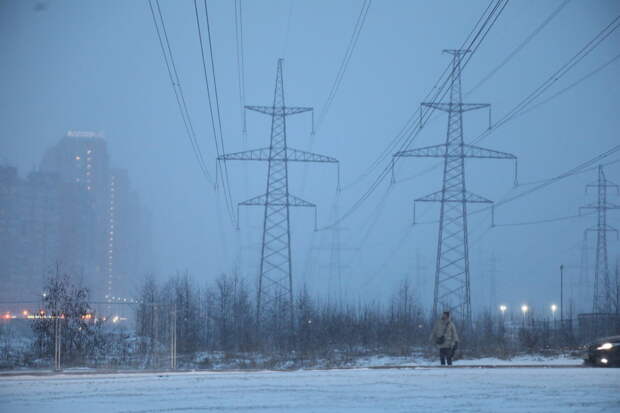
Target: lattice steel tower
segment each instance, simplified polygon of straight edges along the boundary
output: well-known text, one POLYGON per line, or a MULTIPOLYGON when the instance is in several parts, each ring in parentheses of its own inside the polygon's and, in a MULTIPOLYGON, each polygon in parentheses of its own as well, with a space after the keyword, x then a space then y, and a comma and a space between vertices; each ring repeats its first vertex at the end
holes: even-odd
POLYGON ((450 76, 449 102, 423 102, 422 106, 443 111, 448 113, 447 143, 397 152, 394 157, 424 157, 443 158, 443 182, 442 189, 424 197, 416 199, 414 202, 439 202, 441 206, 436 263, 433 308, 434 317, 438 315, 438 311, 449 310, 454 313, 456 319, 471 326, 471 310, 470 277, 468 242, 467 203, 492 203, 492 201, 467 191, 465 180, 465 158, 480 158, 511 159, 516 161, 516 157, 511 154, 487 149, 465 144, 463 140, 463 112, 490 107, 487 103, 462 103, 461 78, 461 60, 468 50, 443 50, 452 56, 452 67, 450 76))
POLYGON ((258 282, 257 303, 257 321, 261 324, 263 313, 272 305, 277 307, 279 321, 289 319, 293 324, 293 282, 291 252, 290 207, 315 207, 315 229, 316 227, 316 205, 306 201, 289 193, 288 162, 311 162, 338 163, 335 158, 289 148, 287 144, 286 117, 314 110, 310 107, 291 107, 285 105, 282 65, 284 59, 278 59, 277 70, 273 102, 272 106, 245 106, 246 109, 272 116, 270 147, 222 155, 217 160, 268 161, 267 187, 265 193, 238 204, 240 206, 264 206, 264 216, 260 266, 258 282))
POLYGON ((587 185, 586 189, 593 187, 597 189, 598 195, 597 202, 582 207, 582 209, 593 209, 597 211, 597 223, 596 227, 588 228, 586 232, 597 232, 596 257, 594 278, 593 313, 610 313, 615 311, 616 300, 614 296, 615 290, 610 281, 608 262, 607 237, 606 233, 611 231, 618 233, 616 229, 607 224, 607 210, 620 209, 620 205, 611 204, 607 200, 607 188, 615 188, 618 192, 618 185, 606 179, 602 165, 598 166, 598 179, 597 183, 587 185))

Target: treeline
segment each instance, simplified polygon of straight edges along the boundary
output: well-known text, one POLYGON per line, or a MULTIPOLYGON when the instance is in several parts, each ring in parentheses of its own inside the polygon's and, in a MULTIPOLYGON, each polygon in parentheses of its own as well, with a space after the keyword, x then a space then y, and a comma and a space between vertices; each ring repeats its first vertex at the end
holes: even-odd
MULTIPOLYGON (((138 336, 148 338, 147 343, 170 342, 172 334, 176 333, 177 353, 191 353, 199 351, 250 352, 288 352, 309 357, 336 350, 354 353, 361 351, 385 351, 405 354, 412 346, 426 344, 430 333, 428 320, 414 297, 413 290, 409 282, 403 281, 387 307, 374 303, 347 305, 327 303, 312 297, 307 288, 301 288, 294 298, 293 322, 282 316, 290 313, 283 301, 265 308, 260 327, 257 323, 255 294, 243 279, 236 276, 221 276, 211 284, 201 287, 187 273, 173 277, 164 283, 158 283, 152 278, 147 279, 141 288, 136 316, 136 331, 138 336)), ((144 347, 145 352, 156 349, 144 347)))
MULTIPOLYGON (((320 359, 346 362, 362 355, 381 354, 398 356, 421 355, 434 355, 436 350, 428 343, 434 320, 416 300, 414 288, 407 280, 401 282, 386 303, 372 302, 353 304, 329 303, 312 296, 307 288, 302 287, 294 297, 294 318, 292 323, 283 316, 288 310, 281 301, 265 309, 259 326, 256 317, 255 292, 244 280, 236 276, 223 275, 213 282, 201 287, 187 274, 178 274, 162 284, 149 277, 142 285, 136 317, 136 331, 143 343, 153 343, 141 349, 146 354, 155 354, 158 350, 157 344, 171 342, 172 334, 176 334, 177 350, 182 358, 191 359, 197 352, 254 353, 271 356, 275 355, 298 364, 306 360, 320 359)), ((526 325, 508 328, 501 318, 487 311, 480 313, 470 329, 455 321, 461 338, 460 355, 465 357, 488 356, 508 357, 519 352, 539 352, 575 343, 553 332, 550 323, 533 320, 526 325)))
MULTIPOLYGON (((60 345, 64 365, 87 365, 97 367, 130 367, 157 368, 170 366, 170 360, 176 355, 178 367, 212 367, 214 354, 258 360, 275 359, 288 362, 292 366, 306 365, 317 360, 326 360, 336 365, 349 362, 361 356, 377 354, 399 356, 433 356, 436 350, 428 342, 433 321, 416 299, 413 285, 403 280, 386 303, 373 302, 348 304, 326 302, 315 297, 303 286, 295 295, 292 321, 281 315, 290 313, 284 302, 276 300, 265 309, 259 325, 256 318, 256 293, 242 277, 223 275, 208 284, 200 284, 187 273, 179 273, 162 282, 148 276, 140 283, 133 315, 128 322, 115 323, 93 312, 89 304, 89 292, 75 284, 70 276, 58 271, 48 279, 41 307, 48 318, 36 319, 31 325, 35 338, 31 354, 20 358, 24 360, 48 360, 60 345)), ((524 325, 505 323, 501 317, 487 311, 479 314, 472 328, 468 329, 456 322, 460 337, 460 357, 492 356, 507 357, 522 352, 538 352, 573 345, 572 330, 563 328, 559 333, 549 322, 533 320, 524 325)))

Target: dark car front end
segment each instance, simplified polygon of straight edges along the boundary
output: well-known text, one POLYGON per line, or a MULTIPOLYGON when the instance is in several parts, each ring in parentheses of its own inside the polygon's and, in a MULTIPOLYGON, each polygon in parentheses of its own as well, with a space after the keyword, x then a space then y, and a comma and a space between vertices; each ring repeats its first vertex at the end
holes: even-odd
POLYGON ((585 362, 587 365, 604 367, 620 367, 620 336, 612 336, 608 337, 602 338, 587 346, 587 352, 585 362))

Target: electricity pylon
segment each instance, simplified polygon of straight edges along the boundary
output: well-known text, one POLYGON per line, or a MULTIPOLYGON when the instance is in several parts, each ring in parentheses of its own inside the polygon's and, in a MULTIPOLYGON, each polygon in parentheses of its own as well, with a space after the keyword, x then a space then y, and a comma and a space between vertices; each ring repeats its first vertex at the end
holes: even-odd
POLYGON ((442 189, 427 196, 416 199, 414 202, 439 202, 441 206, 436 263, 433 308, 433 313, 436 317, 439 310, 449 310, 455 314, 455 318, 471 326, 471 306, 467 211, 467 203, 493 203, 487 199, 466 190, 465 177, 465 158, 509 159, 517 161, 514 155, 466 144, 463 140, 463 112, 491 107, 484 103, 462 103, 461 78, 461 60, 468 50, 443 50, 452 56, 452 68, 450 76, 449 102, 423 102, 422 106, 443 111, 448 113, 448 123, 446 143, 442 144, 397 152, 394 157, 422 157, 443 158, 443 182, 442 189))
POLYGON ((222 155, 217 160, 267 161, 268 165, 267 187, 265 193, 238 204, 238 206, 264 206, 264 214, 260 267, 259 271, 256 314, 259 326, 265 310, 272 305, 278 307, 270 309, 281 313, 272 316, 279 320, 278 325, 288 317, 292 326, 294 318, 293 313, 293 283, 291 254, 290 207, 309 207, 315 209, 315 230, 316 228, 316 205, 289 193, 288 162, 306 162, 339 163, 335 158, 290 148, 287 146, 286 117, 314 110, 310 107, 293 107, 285 105, 282 65, 284 59, 278 59, 277 70, 273 102, 272 106, 244 106, 247 109, 271 116, 271 138, 269 147, 222 155))
POLYGON ((598 182, 587 185, 586 190, 593 187, 597 189, 598 195, 597 202, 581 207, 581 209, 592 209, 597 211, 597 223, 596 227, 588 228, 587 232, 597 232, 596 256, 594 280, 593 309, 593 313, 610 313, 615 311, 615 304, 614 289, 611 284, 608 265, 607 232, 618 232, 616 229, 607 224, 607 210, 620 209, 620 205, 612 204, 607 201, 607 188, 614 188, 618 191, 618 185, 606 179, 602 165, 598 166, 598 182))
MULTIPOLYGON (((355 252, 360 250, 356 247, 342 246, 342 232, 350 230, 349 228, 343 227, 338 223, 330 226, 325 238, 330 237, 329 241, 323 239, 320 246, 311 248, 313 251, 317 251, 320 257, 321 252, 325 252, 329 254, 326 264, 319 267, 327 270, 328 278, 327 287, 328 285, 328 305, 333 304, 340 306, 344 303, 343 274, 351 268, 350 263, 343 263, 342 256, 342 252, 355 252), (327 244, 325 247, 321 245, 327 244)), ((331 217, 332 222, 337 220, 340 216, 340 192, 338 192, 332 206, 331 217)))

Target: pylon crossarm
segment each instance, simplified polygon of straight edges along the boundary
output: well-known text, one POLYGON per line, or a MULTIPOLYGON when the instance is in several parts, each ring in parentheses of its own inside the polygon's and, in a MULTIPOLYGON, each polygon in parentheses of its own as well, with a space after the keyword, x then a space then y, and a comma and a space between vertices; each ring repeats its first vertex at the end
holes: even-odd
POLYGON ((609 225, 604 225, 606 226, 588 228, 584 231, 587 233, 590 232, 613 232, 618 233, 618 230, 613 227, 609 225))
POLYGON ((247 200, 242 202, 237 205, 241 206, 264 206, 266 203, 266 196, 264 195, 260 195, 247 200))
MULTIPOLYGON (((305 207, 311 207, 316 208, 316 204, 311 203, 293 195, 289 194, 288 197, 288 202, 281 200, 276 200, 274 201, 270 200, 269 205, 278 206, 305 207)), ((242 202, 237 205, 241 206, 265 206, 267 202, 265 195, 260 195, 247 200, 242 202)))
POLYGON ((251 150, 233 153, 225 154, 217 158, 217 160, 233 160, 256 161, 269 161, 270 148, 261 148, 259 149, 251 150))
POLYGON ((422 102, 422 105, 431 108, 447 112, 465 112, 485 108, 491 105, 484 103, 453 103, 431 102, 422 102))
POLYGON ((438 157, 442 158, 446 156, 446 144, 439 144, 441 145, 436 145, 418 148, 409 150, 399 151, 392 156, 396 157, 438 157))
POLYGON ((298 107, 258 106, 245 106, 246 109, 254 111, 272 116, 288 116, 310 111, 314 109, 311 107, 298 107))
POLYGON ((469 158, 481 158, 504 159, 516 159, 516 157, 512 154, 504 152, 492 150, 472 145, 465 144, 463 145, 464 155, 469 158))
POLYGON ((466 191, 463 197, 463 193, 459 193, 452 195, 444 196, 441 190, 420 198, 415 199, 415 202, 455 202, 459 203, 463 202, 472 203, 492 203, 493 201, 487 199, 481 196, 475 194, 468 191, 466 191))
POLYGON ((290 148, 287 148, 287 161, 304 162, 315 162, 334 163, 338 163, 339 161, 332 157, 327 156, 306 151, 299 150, 290 148))
POLYGON ((582 209, 596 209, 596 210, 600 209, 609 210, 616 209, 620 209, 620 205, 618 205, 611 203, 607 202, 604 204, 592 203, 585 206, 579 207, 580 214, 582 209))
POLYGON ((290 206, 297 207, 311 207, 316 208, 316 205, 293 195, 289 194, 289 201, 288 205, 290 206))
POLYGON ((490 200, 483 197, 467 191, 465 194, 465 201, 469 203, 492 203, 494 202, 490 200))
POLYGON ((442 192, 441 190, 433 193, 420 198, 415 199, 414 202, 441 202, 442 198, 442 192))

